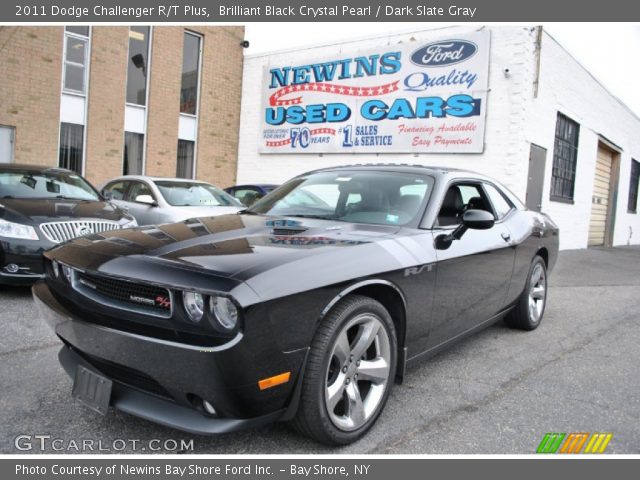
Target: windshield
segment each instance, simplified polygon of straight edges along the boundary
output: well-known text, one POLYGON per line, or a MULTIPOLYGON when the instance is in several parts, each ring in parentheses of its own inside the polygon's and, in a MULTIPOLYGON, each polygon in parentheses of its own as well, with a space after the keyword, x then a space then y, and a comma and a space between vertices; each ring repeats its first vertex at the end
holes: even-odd
POLYGON ((156 181, 155 183, 166 201, 173 206, 244 206, 233 197, 222 190, 212 185, 203 183, 198 183, 163 181, 156 181))
POLYGON ((36 198, 40 199, 57 198, 85 200, 95 201, 100 200, 99 194, 86 180, 74 173, 55 170, 46 170, 41 172, 13 170, 0 172, 0 198, 36 198))
POLYGON ((389 172, 360 171, 356 172, 319 172, 296 178, 288 182, 253 205, 248 211, 252 213, 285 216, 323 218, 348 222, 389 225, 404 225, 410 223, 422 212, 433 184, 433 179, 428 176, 389 172))

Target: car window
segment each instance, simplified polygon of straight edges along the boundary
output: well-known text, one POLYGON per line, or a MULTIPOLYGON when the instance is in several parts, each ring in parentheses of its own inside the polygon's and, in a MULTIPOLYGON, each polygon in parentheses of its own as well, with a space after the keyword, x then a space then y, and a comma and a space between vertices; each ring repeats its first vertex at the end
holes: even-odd
POLYGON ((493 214, 490 204, 484 192, 480 186, 476 184, 468 184, 462 183, 451 185, 448 189, 443 200, 438 216, 437 223, 440 226, 448 226, 457 225, 461 222, 464 212, 471 209, 478 210, 484 210, 493 214))
POLYGON ((497 188, 490 184, 484 184, 485 188, 492 204, 494 208, 497 221, 501 219, 514 207, 497 188))
POLYGON ((250 207, 256 201, 264 196, 263 194, 256 189, 248 188, 243 188, 241 189, 237 189, 233 191, 233 196, 245 205, 250 207))
POLYGON ((414 220, 422 213, 434 180, 426 175, 416 175, 397 172, 355 171, 330 172, 313 173, 293 179, 255 204, 249 211, 262 214, 307 217, 317 217, 348 222, 390 225, 404 225, 414 220))
POLYGON ((362 201, 362 195, 358 193, 350 193, 347 198, 346 202, 346 206, 348 209, 350 205, 356 204, 362 201))
POLYGON ((299 189, 293 192, 282 200, 282 205, 291 206, 295 206, 331 209, 337 202, 340 194, 338 184, 332 184, 325 185, 321 184, 312 184, 299 189))
POLYGON ((85 180, 75 173, 57 170, 32 171, 25 169, 24 171, 16 170, 0 172, 0 198, 59 198, 89 200, 99 200, 99 196, 96 190, 85 180))
POLYGON ((210 184, 198 182, 174 181, 156 181, 155 183, 163 197, 171 206, 231 206, 238 207, 243 205, 239 201, 229 194, 221 189, 210 184))
POLYGON ((109 183, 104 189, 105 192, 111 192, 111 198, 115 200, 124 200, 126 189, 128 182, 120 181, 119 182, 109 183))
POLYGON ((146 183, 140 182, 132 182, 132 184, 127 195, 127 200, 132 202, 149 203, 156 200, 150 188, 146 183))

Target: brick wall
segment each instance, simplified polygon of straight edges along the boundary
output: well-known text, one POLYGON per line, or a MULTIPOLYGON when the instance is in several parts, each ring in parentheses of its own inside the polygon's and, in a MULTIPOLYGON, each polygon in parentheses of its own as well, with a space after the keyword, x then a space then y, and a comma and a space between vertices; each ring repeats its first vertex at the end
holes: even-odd
POLYGON ((180 93, 182 62, 183 34, 184 29, 179 27, 155 27, 153 31, 150 72, 147 133, 146 174, 156 176, 167 176, 174 177, 176 173, 176 165, 180 103, 180 93))
POLYGON ((15 162, 32 164, 57 165, 58 160, 59 119, 63 40, 63 27, 15 27, 5 26, 0 28, 0 64, 2 72, 2 78, 0 82, 0 125, 15 127, 15 162))
POLYGON ((88 95, 89 99, 87 117, 85 174, 95 185, 99 185, 112 178, 122 174, 124 113, 125 104, 128 43, 128 27, 95 27, 92 29, 90 75, 88 95))
POLYGON ((240 116, 243 50, 240 44, 244 37, 244 27, 238 26, 220 27, 197 28, 193 31, 204 34, 204 43, 201 78, 201 98, 198 125, 197 164, 197 177, 222 187, 235 185, 238 153, 238 135, 240 116))
MULTIPOLYGON (((16 162, 57 165, 60 115, 63 38, 63 27, 0 27, 0 62, 4 79, 0 83, 0 125, 16 127, 16 162)), ((192 29, 203 36, 203 45, 197 147, 197 177, 226 187, 235 183, 240 107, 243 53, 240 43, 243 39, 244 26, 198 27, 192 29)), ((85 176, 97 186, 122 173, 129 27, 97 26, 92 28, 86 137, 85 176)), ((176 172, 184 27, 153 27, 148 91, 149 95, 146 142, 146 174, 173 177, 176 172)))
MULTIPOLYGON (((202 64, 198 120, 196 178, 214 183, 223 187, 233 185, 235 181, 239 126, 243 52, 240 43, 243 39, 244 27, 197 27, 189 29, 203 36, 202 45, 202 64)), ((180 94, 184 29, 179 27, 155 27, 153 37, 150 87, 147 150, 147 175, 175 176, 180 106, 179 101, 180 94)))

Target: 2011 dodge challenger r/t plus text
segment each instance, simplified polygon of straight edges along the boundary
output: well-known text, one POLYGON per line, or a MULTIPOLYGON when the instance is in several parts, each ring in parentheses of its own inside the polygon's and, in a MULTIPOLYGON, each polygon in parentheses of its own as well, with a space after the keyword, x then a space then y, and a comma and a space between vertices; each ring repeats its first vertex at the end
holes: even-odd
POLYGON ((73 396, 102 415, 111 407, 169 426, 199 434, 217 434, 284 419, 310 437, 327 444, 347 444, 364 435, 380 415, 394 383, 401 381, 407 364, 433 354, 469 334, 504 318, 511 327, 533 331, 542 321, 547 295, 547 276, 557 260, 559 228, 546 215, 527 210, 512 193, 490 178, 464 171, 443 168, 401 165, 359 165, 319 170, 295 177, 239 214, 191 219, 177 223, 97 233, 62 244, 45 253, 46 277, 32 288, 38 306, 64 344, 58 358, 73 380, 73 396))

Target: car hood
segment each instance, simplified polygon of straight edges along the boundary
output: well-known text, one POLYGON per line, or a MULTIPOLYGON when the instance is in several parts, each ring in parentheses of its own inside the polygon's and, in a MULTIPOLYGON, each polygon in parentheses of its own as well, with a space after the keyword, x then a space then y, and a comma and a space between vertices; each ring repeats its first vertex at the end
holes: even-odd
POLYGON ((278 218, 241 214, 193 219, 177 223, 107 232, 77 239, 51 250, 46 256, 80 268, 120 276, 142 279, 147 276, 147 272, 162 266, 162 271, 171 265, 180 269, 196 270, 217 277, 224 277, 239 282, 247 282, 256 290, 271 290, 279 283, 287 283, 302 288, 314 275, 321 283, 337 281, 344 275, 356 277, 375 271, 389 271, 402 267, 406 250, 391 245, 400 227, 365 225, 310 219, 278 218))
POLYGON ((77 218, 97 218, 106 220, 119 221, 124 216, 124 212, 109 202, 97 201, 60 199, 1 199, 0 204, 0 218, 14 222, 29 224, 37 224, 54 221, 62 221, 77 218))

